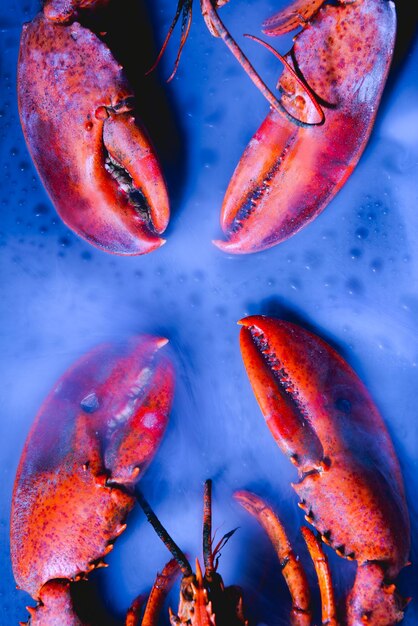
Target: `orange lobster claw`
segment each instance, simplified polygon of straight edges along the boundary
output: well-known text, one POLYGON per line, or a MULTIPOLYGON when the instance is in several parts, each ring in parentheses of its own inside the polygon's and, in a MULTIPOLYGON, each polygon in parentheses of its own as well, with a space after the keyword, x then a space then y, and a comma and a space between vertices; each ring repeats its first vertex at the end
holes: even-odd
POLYGON ((326 206, 344 184, 360 158, 371 132, 393 53, 396 25, 394 2, 383 0, 356 0, 347 4, 340 2, 327 4, 320 9, 320 1, 297 0, 290 7, 265 24, 267 34, 280 34, 302 24, 304 29, 295 37, 294 46, 285 58, 291 69, 285 68, 279 82, 281 103, 289 116, 272 109, 248 145, 234 173, 224 198, 221 215, 221 225, 227 240, 214 242, 223 252, 243 254, 264 250, 291 237, 316 217, 326 206), (316 125, 318 113, 311 96, 318 102, 324 114, 324 124, 316 125))
POLYGON ((144 129, 135 117, 132 93, 121 67, 112 56, 106 45, 92 32, 75 21, 78 8, 99 3, 56 0, 46 4, 44 11, 23 27, 18 70, 18 92, 21 123, 30 152, 42 180, 61 218, 76 233, 94 245, 108 252, 125 255, 145 254, 165 243, 159 236, 167 226, 169 218, 169 202, 166 188, 156 154, 144 129))
POLYGON ((307 331, 290 323, 262 316, 253 316, 241 320, 241 351, 251 384, 268 426, 277 443, 298 469, 299 482, 293 485, 308 520, 339 555, 358 561, 357 576, 347 604, 347 626, 361 626, 366 615, 370 626, 394 626, 403 616, 401 599, 391 586, 392 593, 385 593, 386 587, 406 564, 410 548, 409 521, 400 467, 385 425, 365 387, 345 361, 326 343, 307 331))
POLYGON ((30 626, 88 626, 77 617, 71 593, 70 582, 54 580, 49 582, 41 588, 39 598, 39 603, 37 607, 26 607, 30 615, 30 620, 26 623, 30 626))
MULTIPOLYGON (((172 401, 174 375, 172 366, 162 349, 168 340, 143 335, 121 344, 102 345, 81 358, 58 382, 42 406, 26 442, 17 473, 13 496, 11 526, 11 555, 16 584, 41 602, 37 609, 32 609, 32 623, 52 625, 54 607, 66 606, 73 616, 67 582, 86 576, 92 570, 103 565, 103 560, 112 548, 115 540, 126 528, 125 519, 135 502, 133 488, 154 455, 164 433, 172 401), (62 590, 50 581, 63 581, 62 590), (42 621, 42 614, 48 615, 50 621, 42 621)), ((68 625, 79 624, 69 620, 68 625)))

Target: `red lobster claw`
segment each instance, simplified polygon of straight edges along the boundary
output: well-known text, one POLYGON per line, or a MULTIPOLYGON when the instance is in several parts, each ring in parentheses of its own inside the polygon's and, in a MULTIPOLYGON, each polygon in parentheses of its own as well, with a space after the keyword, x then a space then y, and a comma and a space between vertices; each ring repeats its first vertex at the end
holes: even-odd
POLYGON ((276 442, 298 469, 299 482, 293 486, 299 497, 301 508, 306 511, 306 518, 339 555, 358 561, 357 577, 347 603, 347 626, 392 626, 402 619, 404 603, 390 583, 407 563, 410 547, 409 520, 400 468, 392 443, 383 421, 365 387, 347 363, 326 343, 307 331, 290 323, 262 316, 253 316, 241 320, 241 348, 245 366, 260 407, 276 442))
POLYGON ((296 0, 290 7, 266 22, 266 33, 272 35, 282 34, 302 24, 303 29, 295 38, 294 46, 284 59, 285 69, 279 81, 283 113, 272 109, 246 149, 227 189, 221 213, 221 225, 227 241, 214 241, 216 245, 227 253, 242 254, 264 250, 291 237, 316 217, 327 205, 344 184, 358 162, 371 132, 393 53, 396 24, 394 3, 386 0, 356 0, 352 2, 339 1, 320 7, 321 1, 296 0))
POLYGON ((18 585, 41 603, 31 611, 31 624, 68 626, 79 625, 72 608, 69 582, 87 575, 92 570, 103 565, 103 560, 112 548, 114 540, 126 529, 125 519, 135 502, 133 488, 154 455, 164 433, 172 401, 174 378, 173 367, 161 348, 167 343, 166 339, 142 335, 119 345, 102 345, 81 358, 57 383, 39 411, 24 448, 17 473, 13 496, 11 526, 11 551, 14 574, 18 585), (62 616, 68 612, 68 621, 52 621, 56 611, 62 616))
POLYGON ((135 118, 132 93, 121 67, 112 56, 106 45, 92 32, 75 21, 78 7, 84 8, 97 2, 74 0, 69 1, 51 0, 34 20, 24 26, 21 41, 18 71, 19 111, 24 134, 35 165, 57 211, 69 228, 94 245, 108 252, 125 255, 145 254, 165 243, 159 236, 166 228, 169 218, 169 203, 165 184, 155 152, 144 129, 135 118))

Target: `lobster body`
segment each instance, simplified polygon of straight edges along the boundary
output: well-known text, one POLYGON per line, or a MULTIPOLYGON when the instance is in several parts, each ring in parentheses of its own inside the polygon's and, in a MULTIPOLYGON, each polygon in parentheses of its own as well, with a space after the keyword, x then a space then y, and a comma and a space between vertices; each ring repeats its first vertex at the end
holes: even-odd
POLYGON ((113 543, 126 527, 125 520, 135 501, 132 489, 154 455, 164 432, 173 395, 173 370, 170 362, 160 351, 166 340, 153 337, 138 337, 122 345, 103 345, 86 355, 60 379, 40 410, 26 443, 17 473, 13 497, 11 528, 11 547, 13 568, 17 584, 41 603, 33 610, 31 624, 53 624, 54 606, 59 613, 65 608, 69 616, 68 625, 80 624, 72 612, 69 582, 85 576, 96 567, 103 566, 105 557, 113 547, 113 543))
MULTIPOLYGON (((194 574, 187 559, 161 523, 140 492, 138 496, 139 502, 152 526, 173 555, 183 573, 180 589, 180 599, 177 615, 170 610, 170 626, 185 624, 192 626, 248 626, 249 622, 243 609, 243 600, 241 588, 234 586, 225 587, 218 570, 220 551, 234 534, 237 529, 230 531, 215 545, 212 533, 212 482, 208 479, 205 483, 204 501, 203 550, 205 568, 204 575, 196 558, 196 569, 194 574)), ((309 586, 305 571, 293 549, 282 523, 273 510, 262 498, 250 492, 241 491, 234 494, 235 498, 261 525, 270 539, 280 563, 283 575, 292 599, 290 622, 291 626, 312 626, 312 610, 309 586)), ((337 626, 335 619, 335 604, 331 576, 326 556, 319 541, 309 529, 302 527, 302 533, 315 567, 321 592, 323 623, 329 626, 337 626)))
POLYGON ((205 481, 204 500, 203 531, 203 548, 204 574, 197 558, 194 572, 186 556, 168 533, 140 491, 137 491, 137 499, 145 514, 159 537, 170 551, 183 575, 180 586, 180 596, 177 614, 173 613, 170 608, 170 626, 177 626, 184 624, 191 626, 248 626, 248 622, 244 616, 242 594, 240 588, 235 586, 225 587, 222 577, 217 571, 219 562, 220 552, 234 533, 236 529, 227 533, 215 546, 212 534, 212 480, 205 481))
POLYGON ((396 24, 394 3, 384 0, 359 0, 327 4, 318 9, 321 2, 306 2, 302 0, 265 23, 267 35, 278 35, 301 25, 303 29, 295 38, 294 46, 285 58, 287 64, 279 82, 281 101, 285 114, 272 109, 246 149, 228 187, 222 207, 221 224, 228 241, 214 242, 225 252, 240 254, 263 250, 289 238, 311 221, 321 212, 343 185, 355 167, 370 136, 393 53, 396 24), (323 123, 318 122, 318 106, 323 112, 323 123))
POLYGON ((106 251, 121 254, 144 254, 160 246, 164 241, 157 236, 164 231, 169 219, 169 206, 166 188, 155 152, 144 130, 134 117, 133 95, 123 71, 106 46, 92 31, 75 21, 78 8, 73 0, 68 6, 52 1, 29 23, 24 25, 21 40, 18 71, 19 108, 22 126, 32 158, 55 207, 65 223, 80 236, 106 251))
POLYGON ((347 604, 347 622, 349 626, 358 626, 365 623, 375 626, 395 625, 402 617, 403 602, 390 583, 407 563, 410 548, 409 519, 399 464, 385 425, 365 387, 345 361, 325 342, 301 328, 289 323, 259 316, 242 319, 241 346, 245 366, 264 417, 277 443, 298 469, 299 482, 293 485, 308 520, 339 555, 358 562, 357 578, 347 604))

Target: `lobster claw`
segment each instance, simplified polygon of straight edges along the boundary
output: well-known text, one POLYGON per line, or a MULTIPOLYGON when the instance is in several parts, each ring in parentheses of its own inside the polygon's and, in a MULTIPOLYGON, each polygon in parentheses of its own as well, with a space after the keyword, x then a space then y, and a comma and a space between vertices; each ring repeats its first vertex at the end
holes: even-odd
POLYGON ((45 603, 50 598, 54 605, 69 604, 68 592, 50 587, 52 580, 70 581, 86 575, 92 570, 103 565, 103 560, 112 548, 115 540, 125 529, 125 519, 135 502, 133 488, 154 455, 164 433, 173 396, 173 367, 162 349, 168 340, 143 335, 121 344, 108 344, 100 346, 83 357, 59 380, 41 408, 26 442, 17 473, 13 496, 11 526, 11 551, 14 574, 18 586, 45 603))
POLYGON ((71 593, 71 586, 69 581, 61 581, 55 580, 49 582, 43 586, 40 592, 39 603, 37 607, 26 607, 30 615, 30 620, 24 625, 33 626, 88 626, 77 617, 71 593))
POLYGON ((98 247, 112 253, 127 255, 145 254, 165 243, 159 236, 166 228, 169 218, 169 202, 166 188, 156 154, 145 131, 135 118, 132 93, 121 67, 112 56, 108 48, 93 32, 74 21, 75 11, 72 3, 52 2, 31 22, 24 26, 21 40, 18 73, 19 110, 23 130, 32 157, 42 180, 61 218, 76 233, 98 247))
POLYGON ((394 4, 385 0, 357 0, 353 2, 328 3, 319 9, 320 1, 295 0, 292 6, 265 24, 267 34, 280 34, 302 24, 304 29, 296 36, 293 48, 284 58, 285 68, 279 82, 283 112, 272 109, 247 147, 234 173, 224 198, 221 215, 221 225, 227 240, 213 242, 223 251, 235 254, 245 254, 267 249, 291 237, 319 215, 344 184, 360 158, 371 132, 393 53, 396 24, 394 4))
POLYGON ((345 361, 325 342, 303 329, 290 323, 261 316, 253 316, 241 320, 241 349, 246 369, 256 397, 274 439, 298 469, 299 482, 293 485, 308 520, 340 555, 358 561, 357 577, 349 599, 348 626, 358 626, 366 621, 373 626, 394 625, 402 614, 400 597, 394 592, 384 594, 386 582, 393 580, 406 564, 410 547, 409 520, 399 464, 385 425, 365 387, 345 361), (383 611, 388 621, 379 621, 383 611), (384 597, 386 610, 381 606, 384 597))

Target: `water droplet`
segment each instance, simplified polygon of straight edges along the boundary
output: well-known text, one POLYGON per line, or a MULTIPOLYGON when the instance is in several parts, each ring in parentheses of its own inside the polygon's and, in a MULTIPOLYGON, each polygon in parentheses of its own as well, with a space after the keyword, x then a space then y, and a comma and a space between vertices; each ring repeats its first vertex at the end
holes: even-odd
POLYGON ((371 263, 370 265, 372 272, 377 273, 381 271, 383 267, 383 263, 381 259, 374 259, 371 263))
POLYGON ((81 409, 85 411, 87 413, 92 413, 96 411, 100 406, 99 400, 95 392, 92 392, 86 396, 81 400, 80 405, 81 409))
POLYGON ((369 232, 367 228, 361 227, 355 231, 355 234, 357 238, 363 240, 367 239, 369 232))
POLYGON ((58 241, 60 246, 63 247, 67 247, 71 245, 71 240, 67 237, 60 237, 58 241))
POLYGON ((358 279, 354 278, 353 278, 349 280, 348 280, 346 284, 348 294, 351 295, 359 295, 363 292, 363 287, 361 283, 358 279))
POLYGON ((350 251, 350 255, 353 260, 356 259, 361 258, 361 257, 363 253, 361 249, 357 248, 352 248, 350 251))

